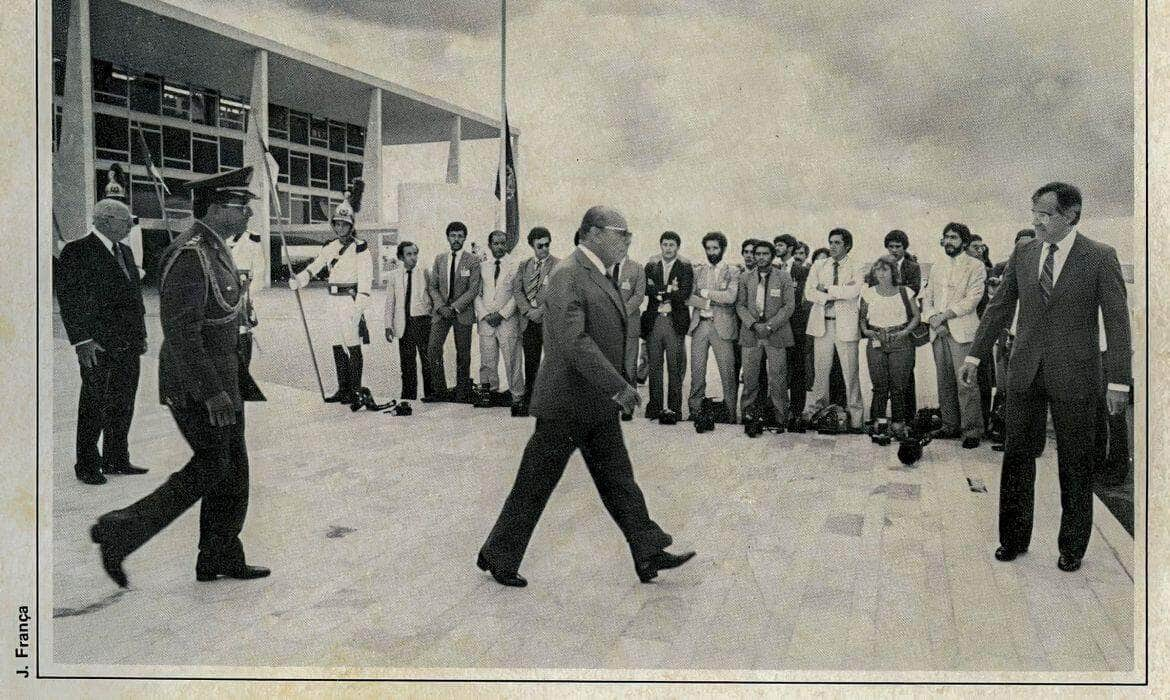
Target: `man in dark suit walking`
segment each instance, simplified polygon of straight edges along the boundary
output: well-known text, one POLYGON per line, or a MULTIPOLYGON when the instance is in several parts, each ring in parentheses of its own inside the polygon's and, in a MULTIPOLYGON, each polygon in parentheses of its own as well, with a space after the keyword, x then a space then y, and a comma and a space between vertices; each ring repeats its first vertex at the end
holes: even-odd
POLYGON ((648 263, 645 268, 647 307, 642 316, 641 331, 648 344, 650 375, 649 399, 646 411, 646 418, 655 419, 664 413, 676 421, 681 417, 682 385, 687 365, 685 339, 691 316, 687 304, 693 289, 693 268, 677 256, 681 241, 677 233, 667 230, 660 237, 661 259, 648 263), (663 402, 663 374, 664 356, 667 373, 665 408, 663 402))
POLYGON ((1062 512, 1058 542, 1058 568, 1070 572, 1079 569, 1092 529, 1092 471, 1097 456, 1098 416, 1102 372, 1107 383, 1106 407, 1113 415, 1126 409, 1131 378, 1130 335, 1125 285, 1115 249, 1077 233, 1082 201, 1079 189, 1065 183, 1050 183, 1037 190, 1032 198, 1033 223, 1038 238, 1016 246, 1008 262, 999 289, 984 314, 962 369, 962 382, 974 387, 980 362, 988 361, 992 345, 1011 321, 1018 302, 1018 328, 1007 376, 1006 427, 1007 436, 1000 487, 998 561, 1010 561, 1028 549, 1032 531, 1036 456, 1044 449, 1048 409, 1055 426, 1062 512), (1098 308, 1103 320, 1107 347, 1103 362, 1099 349, 1098 308))
POLYGON ((695 552, 675 555, 664 550, 672 540, 649 516, 643 493, 637 484, 621 430, 619 411, 631 412, 641 399, 623 372, 627 315, 616 280, 606 273, 625 257, 631 236, 624 218, 615 209, 598 206, 587 210, 578 232, 579 247, 550 275, 544 330, 544 357, 538 373, 531 408, 537 426, 524 451, 516 481, 489 536, 479 552, 477 565, 504 586, 526 586, 518 569, 535 526, 572 453, 580 449, 604 505, 623 532, 633 555, 636 572, 642 582, 650 582, 660 570, 677 567, 689 560, 695 552))
POLYGON ((130 248, 122 242, 133 225, 132 213, 125 203, 107 197, 95 205, 92 227, 88 235, 66 245, 60 257, 58 299, 65 330, 77 353, 82 383, 78 404, 75 475, 84 483, 94 485, 106 483, 105 474, 141 474, 148 470, 130 464, 128 447, 128 434, 133 415, 140 372, 140 356, 147 350, 143 299, 136 265, 130 248), (99 435, 102 440, 102 453, 98 452, 99 435))

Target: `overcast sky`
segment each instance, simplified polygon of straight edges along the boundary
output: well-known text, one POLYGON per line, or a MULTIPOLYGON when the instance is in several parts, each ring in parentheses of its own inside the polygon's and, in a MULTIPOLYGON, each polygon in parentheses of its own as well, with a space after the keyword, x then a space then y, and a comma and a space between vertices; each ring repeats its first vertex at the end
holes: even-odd
MULTIPOLYGON (((1029 223, 1029 193, 1048 180, 1063 179, 1081 185, 1086 197, 1084 231, 1117 245, 1124 261, 1130 259, 1133 188, 1133 73, 1132 2, 1061 1, 861 3, 850 2, 764 3, 735 0, 673 2, 512 0, 509 4, 508 99, 511 121, 522 130, 518 165, 523 228, 544 223, 559 238, 553 248, 563 251, 586 206, 606 202, 622 209, 640 238, 635 249, 644 257, 655 249, 658 234, 669 227, 683 235, 684 249, 697 256, 702 232, 721 229, 732 239, 789 232, 817 247, 834 225, 852 229, 863 253, 877 253, 886 230, 907 229, 913 246, 929 260, 936 255, 938 233, 949 220, 964 221, 992 244, 994 259, 1002 259, 1013 232, 1029 223)), ((489 115, 498 115, 499 21, 497 0, 415 0, 399 2, 304 0, 168 0, 182 6, 489 115)), ((446 148, 437 145, 387 164, 393 179, 442 181, 446 148)), ((493 186, 496 146, 485 142, 464 147, 463 182, 493 186)))

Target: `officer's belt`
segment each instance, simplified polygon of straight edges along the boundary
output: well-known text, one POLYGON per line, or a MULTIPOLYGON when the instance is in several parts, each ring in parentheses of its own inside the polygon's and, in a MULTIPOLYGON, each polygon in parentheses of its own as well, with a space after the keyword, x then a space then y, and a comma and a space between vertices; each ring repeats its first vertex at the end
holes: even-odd
POLYGON ((335 296, 356 296, 357 292, 357 283, 343 284, 335 284, 331 283, 329 286, 329 294, 335 296))

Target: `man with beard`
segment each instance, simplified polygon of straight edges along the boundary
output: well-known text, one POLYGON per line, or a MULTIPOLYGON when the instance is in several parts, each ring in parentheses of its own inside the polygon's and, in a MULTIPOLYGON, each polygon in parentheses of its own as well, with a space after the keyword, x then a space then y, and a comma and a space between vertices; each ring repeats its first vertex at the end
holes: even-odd
POLYGON ((687 303, 692 309, 688 333, 691 337, 691 381, 688 403, 691 420, 697 415, 705 398, 708 348, 714 352, 722 386, 722 398, 727 407, 731 423, 735 422, 738 388, 732 344, 738 336, 738 321, 735 314, 735 302, 738 291, 738 271, 723 260, 727 245, 727 238, 721 232, 710 232, 703 237, 702 243, 706 257, 706 263, 694 266, 694 280, 693 293, 687 303))
POLYGON ((972 449, 979 446, 984 427, 978 387, 959 382, 959 375, 979 324, 976 310, 984 294, 986 271, 982 261, 965 253, 972 239, 968 226, 953 222, 944 226, 941 243, 947 258, 933 267, 922 293, 922 318, 928 320, 936 370, 940 412, 944 431, 941 437, 954 438, 962 436, 964 449, 972 449))
POLYGON ((618 412, 631 413, 641 397, 623 374, 626 314, 612 269, 625 256, 632 236, 622 215, 613 208, 598 206, 586 211, 576 237, 580 243, 574 252, 553 271, 549 284, 545 322, 545 357, 538 374, 530 411, 536 418, 535 430, 525 448, 517 477, 494 527, 479 552, 477 566, 505 586, 524 587, 528 582, 517 573, 531 535, 571 455, 579 449, 607 510, 619 526, 628 543, 639 579, 646 584, 655 578, 660 570, 678 567, 694 556, 694 551, 678 555, 666 551, 672 540, 650 517, 642 491, 636 482, 622 433, 618 412))
POLYGON ((467 226, 459 221, 452 221, 446 228, 446 235, 451 251, 436 256, 428 282, 428 290, 434 306, 427 356, 431 364, 432 382, 436 399, 468 403, 471 397, 471 332, 475 319, 474 301, 479 294, 481 285, 480 260, 476 255, 462 251, 467 237, 467 226), (447 336, 454 329, 456 352, 456 382, 454 394, 447 390, 443 351, 447 336))
MULTIPOLYGON (((754 238, 748 238, 741 245, 741 255, 743 259, 743 263, 736 263, 736 267, 740 276, 753 269, 755 265, 754 248, 756 241, 754 238)), ((737 379, 737 383, 742 382, 741 374, 742 366, 742 349, 739 339, 739 333, 733 344, 735 374, 737 379)))
POLYGON ((786 351, 793 343, 790 319, 795 307, 795 288, 788 273, 772 265, 775 247, 766 241, 756 241, 756 268, 742 276, 737 291, 736 311, 742 322, 741 339, 744 356, 744 378, 743 409, 745 413, 756 404, 761 384, 759 380, 760 364, 766 356, 768 402, 774 413, 778 430, 782 433, 788 423, 787 368, 786 351))

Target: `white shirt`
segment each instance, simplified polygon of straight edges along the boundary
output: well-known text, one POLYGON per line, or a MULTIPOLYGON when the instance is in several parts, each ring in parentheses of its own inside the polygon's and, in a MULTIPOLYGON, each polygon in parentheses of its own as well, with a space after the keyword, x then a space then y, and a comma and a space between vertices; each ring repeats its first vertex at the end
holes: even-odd
POLYGON ((608 275, 605 266, 597 255, 587 247, 583 245, 579 245, 578 248, 593 264, 602 275, 608 275))
MULTIPOLYGON (((678 262, 678 258, 676 257, 669 262, 662 260, 663 274, 663 284, 669 286, 670 273, 674 265, 678 262)), ((664 301, 658 306, 658 314, 668 314, 672 309, 671 305, 669 301, 664 301)))
POLYGON ((107 250, 120 259, 120 252, 115 248, 115 244, 101 233, 96 227, 91 227, 90 232, 97 236, 107 250))
POLYGON ((757 278, 757 286, 755 300, 758 312, 762 319, 765 314, 765 300, 768 275, 760 272, 756 272, 757 278))
MULTIPOLYGON (((1074 228, 1057 245, 1057 249, 1053 256, 1053 286, 1055 286, 1065 262, 1078 234, 1074 228)), ((1043 273, 1044 264, 1052 244, 1044 242, 1042 246, 1038 270, 1038 279, 1043 273)))
POLYGON ((459 265, 464 252, 462 249, 459 251, 451 253, 451 259, 449 259, 446 270, 444 270, 444 274, 448 276, 448 281, 450 278, 452 269, 456 270, 456 274, 458 274, 459 265))
MULTIPOLYGON (((906 307, 900 291, 888 297, 879 294, 876 287, 867 287, 861 291, 861 298, 866 302, 868 325, 877 328, 885 328, 903 325, 908 321, 906 307)), ((908 292, 907 299, 912 292, 908 292)))
POLYGON ((417 264, 412 270, 407 270, 403 266, 402 291, 405 297, 408 274, 410 278, 411 304, 406 314, 410 317, 429 315, 430 311, 426 289, 425 277, 417 264))

